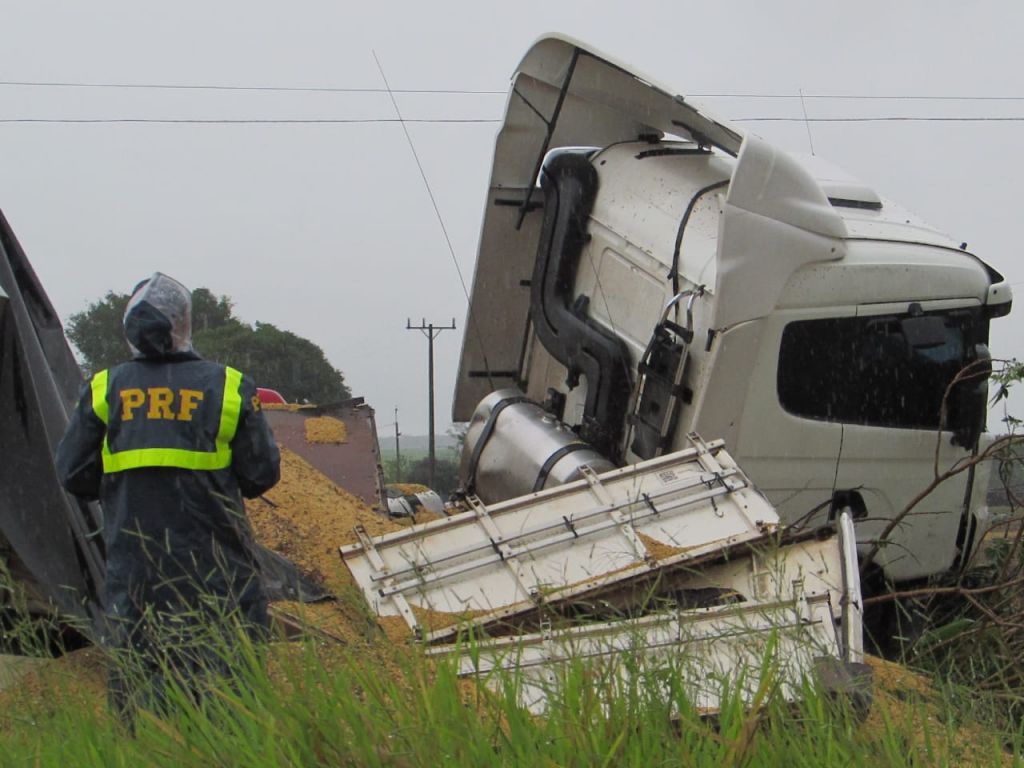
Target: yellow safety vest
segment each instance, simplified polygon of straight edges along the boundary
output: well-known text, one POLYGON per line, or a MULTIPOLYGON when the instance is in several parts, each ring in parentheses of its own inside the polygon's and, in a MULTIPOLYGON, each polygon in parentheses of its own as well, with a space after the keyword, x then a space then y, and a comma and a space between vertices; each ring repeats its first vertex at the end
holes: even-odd
MULTIPOLYGON (((111 451, 107 434, 102 444, 102 465, 105 474, 146 467, 171 467, 194 470, 215 470, 229 467, 232 459, 230 444, 237 431, 242 406, 239 388, 243 375, 236 369, 225 367, 225 378, 219 427, 213 451, 201 451, 173 448, 150 447, 115 451, 111 451)), ((93 411, 105 425, 109 425, 108 379, 108 369, 95 374, 91 382, 91 399, 93 411)))

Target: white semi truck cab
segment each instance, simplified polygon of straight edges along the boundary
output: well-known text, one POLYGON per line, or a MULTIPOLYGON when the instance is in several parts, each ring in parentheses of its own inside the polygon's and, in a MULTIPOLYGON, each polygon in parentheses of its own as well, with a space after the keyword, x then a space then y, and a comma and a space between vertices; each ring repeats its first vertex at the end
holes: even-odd
MULTIPOLYGON (((821 523, 842 507, 854 512, 862 555, 933 477, 937 461, 941 471, 985 448, 989 320, 1009 313, 1012 295, 1004 278, 966 248, 816 157, 796 158, 699 110, 684 99, 569 39, 545 37, 530 50, 516 74, 496 147, 453 411, 454 419, 471 422, 462 464, 468 489, 490 502, 573 479, 582 465, 623 465, 681 449, 692 432, 725 441, 731 453, 788 522, 821 523), (976 374, 950 385, 965 367, 976 374)), ((905 582, 944 574, 964 563, 987 516, 988 466, 983 463, 943 483, 896 526, 874 559, 890 581, 905 582)))

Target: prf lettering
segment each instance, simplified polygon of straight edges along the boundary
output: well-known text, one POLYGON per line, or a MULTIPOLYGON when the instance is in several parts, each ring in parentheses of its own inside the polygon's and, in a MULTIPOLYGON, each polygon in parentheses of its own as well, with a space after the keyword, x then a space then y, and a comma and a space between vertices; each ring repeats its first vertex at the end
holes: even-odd
POLYGON ((166 387, 150 387, 145 390, 138 388, 128 388, 120 392, 122 410, 121 417, 123 421, 133 420, 140 409, 143 416, 148 419, 158 419, 191 421, 194 412, 204 398, 204 393, 198 390, 182 389, 175 391, 166 387))

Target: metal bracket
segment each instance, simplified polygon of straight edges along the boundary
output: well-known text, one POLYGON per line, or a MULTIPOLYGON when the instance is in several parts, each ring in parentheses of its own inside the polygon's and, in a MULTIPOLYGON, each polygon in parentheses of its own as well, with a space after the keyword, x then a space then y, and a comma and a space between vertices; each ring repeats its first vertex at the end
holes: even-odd
POLYGON ((606 508, 609 516, 619 528, 633 548, 636 555, 646 561, 649 566, 656 563, 654 556, 649 552, 637 533, 632 523, 633 515, 627 515, 623 510, 617 506, 609 493, 602 485, 599 476, 587 465, 581 465, 580 470, 583 477, 588 483, 593 494, 606 508))
POLYGON ((485 504, 475 495, 469 495, 466 499, 481 526, 489 537, 493 546, 514 577, 517 584, 528 598, 536 602, 540 602, 540 594, 529 582, 526 571, 518 557, 519 549, 506 543, 499 529, 488 512, 485 504))
POLYGON ((385 596, 384 589, 394 586, 394 578, 390 575, 390 571, 377 549, 372 539, 362 525, 357 525, 354 530, 369 563, 374 571, 374 579, 380 581, 380 590, 378 594, 384 599, 390 599, 415 635, 417 639, 421 639, 423 632, 414 613, 402 593, 394 590, 390 595, 385 596))

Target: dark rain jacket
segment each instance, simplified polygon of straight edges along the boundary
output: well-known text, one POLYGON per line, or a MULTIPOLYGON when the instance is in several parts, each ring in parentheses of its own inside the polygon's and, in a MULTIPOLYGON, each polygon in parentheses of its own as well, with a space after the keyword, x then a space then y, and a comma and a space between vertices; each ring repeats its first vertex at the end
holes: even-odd
POLYGON ((234 370, 206 360, 191 351, 144 355, 94 376, 86 386, 56 454, 57 471, 65 487, 77 496, 101 500, 107 566, 103 605, 109 617, 130 626, 148 610, 173 615, 208 603, 209 595, 221 598, 219 610, 239 608, 250 624, 266 624, 266 601, 253 557, 252 539, 241 497, 256 498, 279 480, 279 452, 260 408, 253 381, 234 370))

